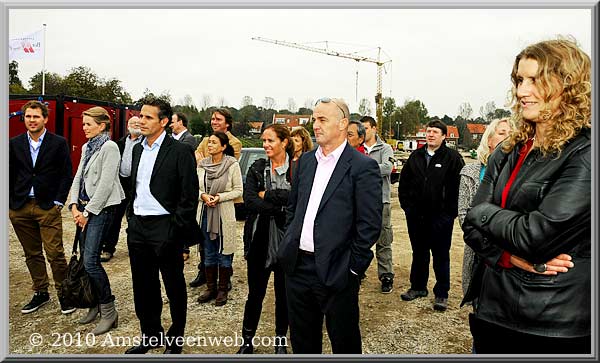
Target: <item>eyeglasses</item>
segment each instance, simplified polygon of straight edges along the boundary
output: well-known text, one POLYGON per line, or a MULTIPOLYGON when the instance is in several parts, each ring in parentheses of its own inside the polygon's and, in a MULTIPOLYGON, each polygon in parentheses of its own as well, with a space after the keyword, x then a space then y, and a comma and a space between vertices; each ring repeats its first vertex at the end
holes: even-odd
POLYGON ((316 101, 315 106, 316 106, 320 103, 330 103, 330 102, 336 105, 342 112, 344 118, 347 118, 346 112, 344 110, 338 103, 334 101, 334 99, 327 97, 323 97, 316 101))

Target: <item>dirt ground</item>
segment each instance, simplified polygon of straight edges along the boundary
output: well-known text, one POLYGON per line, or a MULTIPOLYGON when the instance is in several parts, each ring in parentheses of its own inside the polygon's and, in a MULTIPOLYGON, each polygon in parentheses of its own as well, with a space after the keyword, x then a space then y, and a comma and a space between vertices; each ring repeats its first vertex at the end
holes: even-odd
MULTIPOLYGON (((468 354, 471 350, 471 337, 468 324, 469 307, 458 308, 462 297, 461 278, 463 247, 462 232, 456 220, 454 229, 451 252, 451 286, 448 311, 442 313, 432 310, 434 295, 408 302, 400 300, 400 294, 408 289, 411 253, 404 213, 399 206, 396 183, 392 188, 393 259, 395 276, 393 293, 381 295, 375 258, 371 264, 361 288, 360 297, 361 330, 363 341, 363 353, 408 355, 417 354, 468 354)), ((10 265, 9 270, 9 354, 121 354, 132 344, 129 339, 139 336, 139 323, 134 313, 130 266, 126 247, 125 220, 116 253, 112 261, 103 264, 108 274, 119 314, 118 328, 95 338, 89 333, 97 322, 86 325, 77 324, 84 311, 80 310, 66 316, 61 314, 55 291, 51 288, 51 302, 33 313, 25 315, 19 311, 32 297, 31 281, 25 262, 22 249, 9 222, 10 265)), ((233 287, 226 306, 216 307, 211 304, 199 305, 195 300, 204 287, 188 290, 188 313, 186 336, 198 338, 183 348, 185 354, 232 354, 237 351, 236 338, 240 336, 245 300, 247 294, 246 269, 241 238, 243 222, 238 222, 239 247, 234 259, 233 287), (232 337, 218 342, 219 337, 232 337)), ((274 337, 274 299, 271 280, 257 333, 258 337, 274 337)), ((63 210, 64 244, 69 256, 73 240, 74 226, 69 211, 63 210)), ((198 259, 193 248, 191 257, 185 265, 185 276, 188 283, 196 276, 198 259)), ((267 339, 254 349, 256 354, 272 354, 273 348, 267 339)), ((164 327, 168 328, 170 321, 168 305, 164 305, 162 318, 164 327)), ((325 333, 323 353, 332 353, 325 333)), ((428 290, 432 291, 435 280, 431 269, 428 290)), ((163 353, 157 349, 151 353, 163 353)))

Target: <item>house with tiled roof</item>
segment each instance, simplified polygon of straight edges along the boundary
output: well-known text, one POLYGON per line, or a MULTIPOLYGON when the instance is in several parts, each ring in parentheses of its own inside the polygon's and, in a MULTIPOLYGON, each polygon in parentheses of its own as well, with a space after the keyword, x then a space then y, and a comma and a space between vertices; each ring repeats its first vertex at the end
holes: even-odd
POLYGON ((467 123, 467 127, 472 137, 473 142, 477 144, 480 142, 482 136, 486 129, 487 125, 483 124, 467 123))
POLYGON ((256 121, 258 122, 248 122, 249 126, 250 126, 249 131, 249 133, 254 135, 259 134, 261 134, 264 122, 260 122, 256 121))
POLYGON ((280 114, 274 114, 272 124, 282 124, 286 125, 291 128, 297 126, 305 126, 310 122, 311 115, 302 115, 280 114))

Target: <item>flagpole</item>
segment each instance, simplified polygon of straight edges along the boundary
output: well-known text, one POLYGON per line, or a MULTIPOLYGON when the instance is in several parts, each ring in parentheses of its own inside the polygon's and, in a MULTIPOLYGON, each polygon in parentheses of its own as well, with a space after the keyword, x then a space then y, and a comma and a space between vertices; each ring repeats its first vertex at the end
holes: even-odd
POLYGON ((44 22, 43 27, 43 36, 44 40, 43 47, 44 47, 43 54, 43 60, 42 79, 42 96, 45 95, 45 73, 46 53, 46 25, 44 22))

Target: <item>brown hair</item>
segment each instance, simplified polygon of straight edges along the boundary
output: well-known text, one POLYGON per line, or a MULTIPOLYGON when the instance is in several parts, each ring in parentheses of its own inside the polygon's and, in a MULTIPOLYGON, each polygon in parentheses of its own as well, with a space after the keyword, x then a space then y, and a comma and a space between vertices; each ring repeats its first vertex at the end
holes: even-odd
POLYGON ((47 106, 43 103, 39 101, 35 100, 31 100, 24 104, 21 109, 22 113, 25 114, 26 110, 30 108, 33 109, 41 109, 42 114, 43 118, 47 118, 49 114, 49 111, 47 106))
POLYGON ((299 136, 302 140, 302 152, 306 152, 312 150, 313 148, 313 143, 309 133, 307 129, 302 126, 297 126, 292 129, 291 133, 291 137, 299 136))
POLYGON ((280 124, 270 124, 264 128, 263 132, 269 129, 275 132, 276 135, 282 143, 286 139, 288 143, 285 151, 290 157, 293 155, 294 149, 293 141, 291 139, 291 135, 288 127, 284 125, 280 124))

